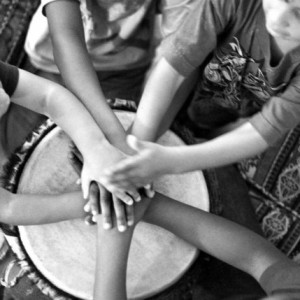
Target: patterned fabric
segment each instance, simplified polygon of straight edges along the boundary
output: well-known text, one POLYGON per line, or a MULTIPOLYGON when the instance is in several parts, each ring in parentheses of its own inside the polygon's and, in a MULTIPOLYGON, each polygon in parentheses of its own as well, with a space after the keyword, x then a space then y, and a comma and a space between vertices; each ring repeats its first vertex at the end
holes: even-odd
POLYGON ((1 0, 0 3, 0 60, 8 62, 15 65, 19 65, 24 56, 23 45, 27 31, 28 26, 32 15, 36 9, 39 2, 38 0, 25 1, 23 0, 1 0))
POLYGON ((240 171, 249 184, 250 188, 250 195, 263 230, 268 239, 276 245, 277 247, 291 258, 300 262, 300 125, 286 135, 278 144, 259 156, 246 160, 239 164, 240 171))
POLYGON ((249 117, 261 109, 264 104, 273 96, 285 89, 286 83, 275 83, 271 84, 267 77, 264 74, 264 70, 261 59, 254 59, 241 45, 238 37, 232 37, 227 43, 217 49, 209 62, 204 68, 203 74, 197 86, 193 101, 189 109, 191 119, 198 125, 213 130, 235 120, 240 117, 244 118, 249 117))
POLYGON ((187 75, 199 66, 201 73, 204 73, 204 86, 199 86, 199 92, 194 98, 189 112, 193 120, 203 128, 214 129, 229 122, 234 122, 237 117, 251 116, 249 121, 265 140, 272 145, 291 129, 298 125, 300 113, 300 95, 298 86, 300 85, 300 46, 284 54, 279 61, 272 63, 272 41, 266 27, 262 1, 252 0, 245 1, 241 0, 204 0, 195 2, 195 7, 186 21, 168 40, 163 46, 163 54, 172 67, 182 75, 187 75))

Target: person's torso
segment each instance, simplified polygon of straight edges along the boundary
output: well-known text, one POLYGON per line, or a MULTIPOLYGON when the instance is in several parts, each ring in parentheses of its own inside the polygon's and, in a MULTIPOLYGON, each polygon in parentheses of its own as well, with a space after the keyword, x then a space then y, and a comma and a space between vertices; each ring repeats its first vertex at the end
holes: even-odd
POLYGON ((290 81, 295 71, 299 66, 299 48, 284 56, 274 65, 272 64, 271 47, 271 39, 265 27, 265 23, 263 11, 260 5, 256 5, 243 16, 244 22, 238 22, 231 28, 227 34, 219 38, 217 48, 212 54, 211 58, 202 67, 203 72, 196 90, 193 101, 189 110, 192 120, 201 126, 212 129, 222 126, 235 120, 240 117, 248 117, 259 111, 266 102, 274 95, 280 95, 290 81))
MULTIPOLYGON (((151 60, 153 53, 153 36, 154 16, 155 12, 154 5, 154 1, 150 0, 123 1, 89 0, 81 0, 80 5, 86 44, 89 53, 96 70, 125 70, 147 65, 151 60)), ((40 7, 32 21, 27 38, 26 45, 26 49, 34 64, 38 67, 47 71, 57 72, 54 62, 52 45, 49 33, 46 17, 42 15, 42 10, 40 7)))

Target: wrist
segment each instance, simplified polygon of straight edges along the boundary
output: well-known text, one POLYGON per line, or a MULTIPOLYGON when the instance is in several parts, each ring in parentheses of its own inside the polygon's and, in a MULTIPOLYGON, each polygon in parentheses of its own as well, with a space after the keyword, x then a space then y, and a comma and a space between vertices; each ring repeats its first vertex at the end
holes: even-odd
POLYGON ((179 147, 170 147, 166 146, 168 147, 162 147, 161 150, 162 151, 160 160, 163 167, 163 174, 173 174, 180 173, 181 171, 179 167, 178 169, 178 155, 179 153, 177 149, 179 147))
POLYGON ((82 149, 80 149, 84 158, 93 157, 95 156, 93 155, 99 155, 99 153, 102 153, 109 152, 112 146, 107 140, 108 139, 102 138, 104 139, 95 139, 89 143, 87 143, 85 147, 82 149))
POLYGON ((168 167, 168 173, 172 174, 176 174, 183 173, 186 171, 185 168, 186 167, 184 159, 185 157, 182 153, 183 150, 182 147, 169 147, 167 152, 166 155, 166 160, 168 167))

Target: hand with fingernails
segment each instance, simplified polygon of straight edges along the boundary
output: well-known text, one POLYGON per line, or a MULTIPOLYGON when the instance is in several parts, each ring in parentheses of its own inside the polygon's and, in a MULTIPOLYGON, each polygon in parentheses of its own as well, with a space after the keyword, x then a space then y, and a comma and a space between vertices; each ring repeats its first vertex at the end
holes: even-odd
POLYGON ((9 107, 10 103, 10 98, 3 88, 1 81, 0 82, 0 118, 6 113, 9 107))

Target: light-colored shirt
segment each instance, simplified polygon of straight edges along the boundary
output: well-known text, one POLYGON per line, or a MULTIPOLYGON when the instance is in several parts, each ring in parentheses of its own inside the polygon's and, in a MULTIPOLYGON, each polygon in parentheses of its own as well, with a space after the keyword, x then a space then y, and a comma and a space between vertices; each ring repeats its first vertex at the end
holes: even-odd
MULTIPOLYGON (((93 64, 96 71, 104 71, 132 69, 145 66, 149 64, 154 55, 154 50, 157 43, 157 35, 154 34, 155 24, 155 12, 162 12, 162 32, 161 36, 164 37, 174 32, 183 21, 185 17, 189 12, 191 4, 195 0, 164 0, 160 1, 146 0, 138 0, 134 1, 118 0, 113 1, 101 0, 68 0, 78 2, 82 17, 86 45, 93 64)), ((43 13, 46 5, 53 2, 66 0, 42 0, 40 5, 31 22, 25 44, 25 49, 29 56, 34 66, 48 72, 58 73, 58 69, 54 62, 52 45, 47 20, 43 13)))

